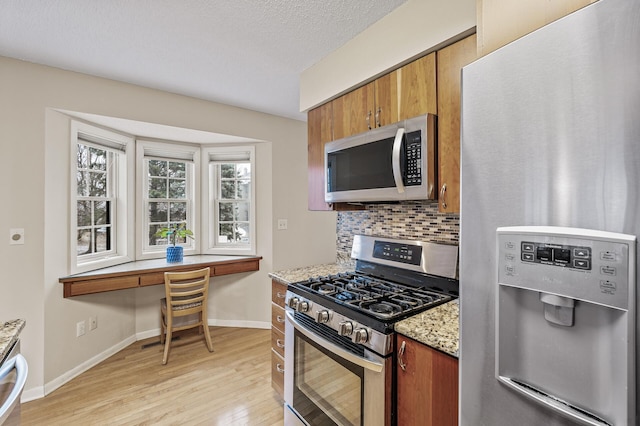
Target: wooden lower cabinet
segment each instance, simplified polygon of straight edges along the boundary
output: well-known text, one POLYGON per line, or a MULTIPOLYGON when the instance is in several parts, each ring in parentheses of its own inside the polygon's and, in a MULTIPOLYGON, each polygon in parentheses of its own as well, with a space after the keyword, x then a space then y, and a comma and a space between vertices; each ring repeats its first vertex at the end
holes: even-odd
POLYGON ((397 424, 404 426, 453 426, 458 424, 458 359, 407 337, 397 334, 396 339, 396 346, 398 353, 398 361, 396 365, 397 379, 397 424))
POLYGON ((284 317, 285 313, 284 308, 287 285, 272 279, 272 301, 271 305, 272 313, 272 319, 271 360, 271 376, 272 386, 282 399, 284 399, 284 358, 285 342, 284 335, 285 331, 284 326, 284 317))

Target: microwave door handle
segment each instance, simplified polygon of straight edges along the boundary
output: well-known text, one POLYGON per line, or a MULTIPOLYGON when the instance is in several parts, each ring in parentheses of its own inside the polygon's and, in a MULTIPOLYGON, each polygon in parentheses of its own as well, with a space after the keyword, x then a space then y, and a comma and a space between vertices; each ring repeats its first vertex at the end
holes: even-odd
POLYGON ((405 130, 404 128, 399 128, 396 133, 393 145, 392 154, 392 167, 395 184, 397 189, 398 193, 404 193, 405 189, 403 183, 400 162, 401 147, 404 134, 405 130))

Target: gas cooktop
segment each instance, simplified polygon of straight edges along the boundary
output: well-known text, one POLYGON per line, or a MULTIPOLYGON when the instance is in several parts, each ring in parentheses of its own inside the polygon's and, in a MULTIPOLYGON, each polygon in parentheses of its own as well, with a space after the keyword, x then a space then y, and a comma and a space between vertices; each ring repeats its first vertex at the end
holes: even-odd
POLYGON ((321 277, 316 277, 293 284, 296 288, 303 288, 313 294, 319 295, 321 299, 326 299, 382 320, 394 320, 445 302, 452 299, 452 296, 439 293, 422 288, 410 286, 357 273, 340 273, 340 274, 321 277))

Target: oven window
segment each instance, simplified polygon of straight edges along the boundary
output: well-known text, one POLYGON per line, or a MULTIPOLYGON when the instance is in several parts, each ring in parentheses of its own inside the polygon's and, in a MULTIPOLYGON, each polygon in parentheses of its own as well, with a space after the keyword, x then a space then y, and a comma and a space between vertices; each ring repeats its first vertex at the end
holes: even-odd
POLYGON ((309 340, 302 334, 295 332, 295 341, 294 384, 293 404, 296 411, 311 425, 332 425, 351 426, 362 425, 362 419, 364 375, 364 369, 335 355, 328 350, 309 340))

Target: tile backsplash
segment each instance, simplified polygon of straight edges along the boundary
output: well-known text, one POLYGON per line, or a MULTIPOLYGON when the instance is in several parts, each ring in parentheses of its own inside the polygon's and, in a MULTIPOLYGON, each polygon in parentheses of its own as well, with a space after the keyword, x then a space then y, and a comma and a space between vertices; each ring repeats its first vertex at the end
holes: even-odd
POLYGON ((438 212, 438 202, 402 202, 397 204, 367 204, 365 210, 339 212, 337 219, 337 261, 341 262, 350 259, 353 236, 357 234, 380 236, 390 238, 405 239, 459 244, 459 214, 442 214, 438 212))

